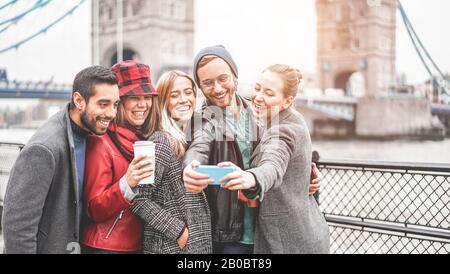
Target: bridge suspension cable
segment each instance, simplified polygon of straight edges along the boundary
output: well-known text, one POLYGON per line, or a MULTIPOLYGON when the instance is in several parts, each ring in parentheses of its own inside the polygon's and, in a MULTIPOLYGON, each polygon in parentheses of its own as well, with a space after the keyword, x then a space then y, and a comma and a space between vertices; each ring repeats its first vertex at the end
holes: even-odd
POLYGON ((0 26, 5 24, 9 24, 0 30, 0 34, 4 32, 10 28, 12 26, 16 24, 22 19, 29 14, 36 10, 44 7, 52 1, 53 0, 48 0, 45 2, 42 0, 38 0, 34 5, 33 7, 32 7, 28 10, 20 14, 13 17, 2 22, 0 22, 0 26))
POLYGON ((0 26, 4 25, 8 23, 16 23, 21 19, 30 13, 40 8, 44 7, 53 0, 37 0, 37 1, 32 7, 25 11, 20 14, 13 17, 0 22, 0 26))
POLYGON ((10 1, 2 6, 0 6, 0 10, 1 10, 11 5, 15 4, 18 0, 13 0, 11 1, 10 1))
MULTIPOLYGON (((24 44, 30 41, 36 37, 44 33, 45 33, 51 28, 70 15, 82 5, 86 0, 80 0, 78 4, 77 4, 71 8, 61 16, 52 22, 35 33, 20 41, 8 47, 6 47, 2 49, 0 49, 0 54, 4 53, 13 49, 17 49, 18 48, 24 44)), ((46 0, 47 3, 53 0, 46 0)), ((39 0, 40 3, 44 0, 39 0)))
POLYGON ((445 86, 441 86, 441 84, 435 80, 435 76, 434 76, 432 71, 422 54, 422 50, 424 52, 427 58, 438 72, 443 81, 447 82, 449 85, 449 81, 446 77, 442 72, 442 71, 431 56, 419 37, 416 32, 400 0, 399 1, 399 9, 405 26, 409 36, 415 49, 425 68, 429 74, 433 83, 433 84, 437 84, 442 87, 443 92, 449 96, 450 96, 450 92, 446 88, 445 86))
POLYGON ((417 34, 414 28, 402 5, 400 1, 400 5, 399 5, 402 16, 403 16, 406 23, 409 27, 409 28, 417 39, 417 41, 432 64, 439 73, 443 78, 445 77, 441 70, 436 63, 429 53, 425 46, 423 44, 420 38, 417 34))

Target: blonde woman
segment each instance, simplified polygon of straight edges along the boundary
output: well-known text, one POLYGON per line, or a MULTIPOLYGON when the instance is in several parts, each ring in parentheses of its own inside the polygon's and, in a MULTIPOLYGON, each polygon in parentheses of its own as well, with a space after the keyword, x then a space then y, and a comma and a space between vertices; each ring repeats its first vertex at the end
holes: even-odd
POLYGON ((156 149, 155 186, 140 186, 140 193, 136 199, 133 210, 144 222, 144 230, 143 249, 144 253, 197 254, 206 254, 212 252, 211 228, 209 208, 204 193, 186 193, 182 177, 182 161, 186 148, 187 143, 184 131, 194 112, 196 92, 193 80, 183 72, 171 71, 161 76, 156 88, 161 106, 160 121, 161 131, 155 133, 149 140, 156 142, 156 149))
POLYGON ((262 121, 266 129, 259 144, 253 153, 251 159, 251 168, 245 171, 231 163, 223 163, 219 165, 226 166, 233 165, 238 170, 222 179, 230 181, 223 188, 230 190, 244 190, 248 198, 259 198, 260 207, 256 222, 254 242, 255 253, 329 253, 329 232, 327 224, 313 196, 309 196, 309 191, 311 168, 311 140, 307 126, 302 115, 295 110, 292 106, 299 87, 301 76, 299 71, 287 65, 273 65, 264 70, 256 84, 252 96, 252 110, 254 116, 262 121))

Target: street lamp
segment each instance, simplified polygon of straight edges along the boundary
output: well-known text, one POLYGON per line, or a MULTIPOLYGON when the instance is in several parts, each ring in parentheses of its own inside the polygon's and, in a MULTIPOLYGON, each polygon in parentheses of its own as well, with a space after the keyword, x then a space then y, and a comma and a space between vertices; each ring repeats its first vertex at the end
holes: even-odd
POLYGON ((117 31, 116 35, 117 45, 117 62, 122 62, 123 60, 123 0, 116 0, 117 10, 117 31))

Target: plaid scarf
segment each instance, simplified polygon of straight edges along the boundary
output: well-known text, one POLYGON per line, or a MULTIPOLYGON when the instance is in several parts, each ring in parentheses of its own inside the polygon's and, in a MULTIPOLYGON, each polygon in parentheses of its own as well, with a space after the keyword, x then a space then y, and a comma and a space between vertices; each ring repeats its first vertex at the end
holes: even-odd
POLYGON ((128 123, 125 123, 120 125, 111 124, 107 132, 108 135, 124 157, 130 162, 134 159, 134 150, 133 146, 136 141, 142 141, 146 139, 141 130, 135 128, 128 123))

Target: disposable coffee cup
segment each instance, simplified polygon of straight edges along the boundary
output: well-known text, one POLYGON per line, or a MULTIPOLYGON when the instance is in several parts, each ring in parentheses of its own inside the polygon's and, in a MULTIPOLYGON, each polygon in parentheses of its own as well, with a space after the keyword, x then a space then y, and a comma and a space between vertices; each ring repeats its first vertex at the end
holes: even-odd
POLYGON ((139 142, 135 142, 134 145, 134 154, 136 158, 142 155, 152 160, 153 170, 153 175, 150 177, 144 179, 139 182, 139 185, 146 185, 151 184, 151 185, 155 183, 154 176, 155 168, 155 143, 150 141, 141 141, 139 142))

